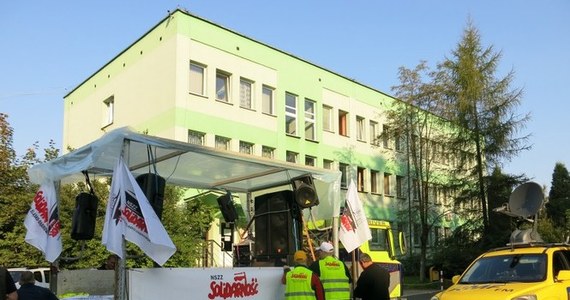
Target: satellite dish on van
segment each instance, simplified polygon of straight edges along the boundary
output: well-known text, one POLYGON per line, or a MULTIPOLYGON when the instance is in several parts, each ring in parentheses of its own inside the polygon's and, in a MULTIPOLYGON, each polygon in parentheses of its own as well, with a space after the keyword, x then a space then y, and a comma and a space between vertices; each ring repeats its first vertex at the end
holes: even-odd
POLYGON ((534 182, 527 182, 517 187, 512 193, 511 193, 508 206, 510 214, 520 217, 524 218, 528 218, 535 215, 541 207, 543 203, 544 199, 544 195, 543 191, 541 187, 538 183, 534 182))

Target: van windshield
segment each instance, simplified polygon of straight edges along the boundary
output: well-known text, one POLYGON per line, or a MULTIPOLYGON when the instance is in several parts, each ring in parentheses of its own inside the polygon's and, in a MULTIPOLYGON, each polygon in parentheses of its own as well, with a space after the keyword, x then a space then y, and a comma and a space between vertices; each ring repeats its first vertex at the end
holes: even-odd
POLYGON ((545 280, 546 276, 546 260, 547 258, 545 254, 515 254, 489 257, 483 257, 477 260, 465 273, 459 282, 461 284, 488 283, 526 282, 536 282, 545 280))

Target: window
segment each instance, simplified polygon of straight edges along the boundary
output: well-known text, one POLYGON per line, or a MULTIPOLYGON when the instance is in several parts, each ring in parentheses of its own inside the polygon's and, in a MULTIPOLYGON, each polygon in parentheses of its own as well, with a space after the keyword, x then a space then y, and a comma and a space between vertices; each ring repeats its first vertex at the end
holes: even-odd
POLYGON ((262 88, 262 111, 263 113, 272 115, 274 114, 273 105, 273 94, 274 90, 273 89, 269 87, 264 85, 262 88))
POLYGON ((348 188, 349 172, 349 164, 339 163, 339 169, 341 172, 341 188, 345 188, 344 189, 348 188))
POLYGON ((189 130, 188 133, 188 143, 198 145, 205 145, 205 133, 191 130, 189 130))
POLYGON ((378 194, 379 188, 378 190, 379 184, 379 172, 374 170, 371 170, 370 172, 371 190, 370 188, 371 193, 373 193, 378 194))
POLYGON ((103 101, 104 108, 104 112, 103 127, 113 124, 114 120, 114 96, 112 96, 103 101))
POLYGON ((266 146, 262 146, 262 157, 272 159, 274 158, 274 154, 275 148, 270 147, 266 146))
POLYGON ((360 192, 364 192, 365 190, 365 169, 360 167, 358 167, 357 170, 357 190, 360 192))
POLYGON ((339 134, 344 136, 348 136, 348 112, 347 112, 340 110, 339 111, 339 118, 338 116, 339 122, 339 134))
POLYGON ((286 93, 286 101, 285 105, 286 113, 285 111, 286 118, 285 123, 286 121, 285 127, 286 125, 286 133, 290 135, 297 135, 296 125, 297 113, 297 96, 289 93, 286 93))
POLYGON ((383 140, 382 138, 383 143, 383 147, 387 149, 391 148, 390 147, 389 131, 389 127, 385 125, 384 124, 382 133, 383 135, 383 140))
POLYGON ((323 106, 323 130, 332 132, 334 131, 333 126, 333 111, 332 107, 324 105, 323 106))
POLYGON ((253 154, 253 150, 254 144, 248 142, 242 141, 240 141, 239 144, 239 152, 242 153, 251 155, 253 154))
POLYGON ((316 164, 316 159, 315 157, 306 155, 305 158, 305 165, 310 166, 315 166, 316 164))
POLYGON ((240 80, 240 107, 244 108, 251 109, 253 108, 252 99, 252 90, 253 82, 249 80, 242 78, 240 80))
POLYGON ((323 167, 324 169, 328 169, 332 170, 333 168, 333 162, 332 160, 328 160, 324 159, 323 162, 323 167))
POLYGON ((405 198, 405 188, 404 184, 405 184, 403 176, 396 176, 396 196, 399 198, 405 198))
POLYGON ((413 245, 415 246, 419 246, 420 244, 421 229, 420 225, 416 223, 416 224, 413 225, 413 245))
POLYGON ((205 95, 204 80, 205 76, 205 67, 202 65, 192 62, 190 64, 190 84, 189 82, 190 92, 192 93, 200 95, 205 95))
POLYGON ((218 70, 216 73, 216 100, 222 101, 225 102, 229 102, 229 77, 230 75, 224 72, 218 70))
POLYGON ((378 123, 374 121, 370 121, 370 143, 373 145, 378 146, 379 144, 379 140, 378 123))
POLYGON ((293 163, 297 163, 298 159, 298 153, 291 151, 286 151, 286 161, 289 162, 293 163))
POLYGON ((388 229, 370 228, 371 235, 372 237, 370 241, 369 240, 369 245, 370 251, 387 251, 390 249, 389 246, 389 236, 387 230, 388 229))
POLYGON ((221 136, 216 136, 215 139, 215 148, 217 149, 226 150, 230 150, 230 138, 225 137, 221 136))
POLYGON ((361 141, 365 141, 365 119, 362 117, 358 116, 356 117, 357 135, 357 140, 361 141))
POLYGON ((315 102, 311 100, 307 99, 305 101, 305 139, 314 141, 315 139, 316 141, 316 132, 315 123, 316 119, 315 112, 315 102))
POLYGON ((387 195, 391 195, 390 186, 390 178, 391 174, 387 173, 384 173, 384 194, 387 195))
POLYGON ((400 134, 397 134, 395 137, 395 150, 399 152, 402 152, 403 149, 402 144, 403 140, 400 134))

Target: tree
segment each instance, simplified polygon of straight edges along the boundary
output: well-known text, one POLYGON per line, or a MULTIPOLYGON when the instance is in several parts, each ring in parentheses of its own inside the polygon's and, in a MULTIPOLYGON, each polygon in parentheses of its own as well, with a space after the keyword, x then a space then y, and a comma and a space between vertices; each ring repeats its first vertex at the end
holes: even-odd
POLYGON ((551 188, 549 192, 548 202, 545 204, 547 215, 551 220, 554 226, 569 229, 565 226, 570 220, 566 218, 566 213, 570 208, 570 175, 567 169, 563 163, 557 162, 555 165, 554 170, 552 175, 551 188))
MULTIPOLYGON (((434 73, 430 71, 425 62, 421 62, 413 70, 402 67, 399 70, 400 85, 393 87, 398 99, 386 113, 386 124, 388 129, 382 133, 384 139, 395 140, 395 150, 405 153, 405 161, 399 163, 406 166, 403 172, 407 179, 407 209, 401 211, 400 217, 408 225, 410 237, 419 238, 420 252, 420 281, 424 280, 426 265, 429 237, 434 225, 441 224, 443 216, 452 212, 438 202, 438 194, 443 193, 447 194, 450 190, 448 183, 449 167, 444 147, 448 143, 450 126, 449 121, 439 117, 442 108, 440 98, 441 93, 439 87, 433 84, 434 73)), ((410 250, 410 256, 414 255, 410 250)))
MULTIPOLYGON (((37 142, 27 150, 22 158, 18 158, 13 147, 13 136, 14 132, 8 121, 8 116, 0 112, 0 175, 0 221, 0 264, 7 266, 32 266, 45 264, 43 257, 35 248, 24 241, 26 230, 23 223, 25 216, 30 208, 30 204, 38 187, 30 183, 27 173, 28 167, 37 162, 41 161, 36 154, 39 148, 37 142)), ((54 148, 53 140, 51 141, 48 149, 45 150, 44 162, 58 155, 58 150, 54 148)))
POLYGON ((500 167, 502 162, 510 159, 519 152, 531 148, 527 145, 528 135, 516 136, 529 118, 529 115, 517 115, 516 110, 522 99, 522 89, 511 87, 514 76, 514 71, 510 71, 503 78, 496 75, 502 53, 495 51, 492 46, 483 49, 479 32, 469 20, 461 41, 452 52, 452 57, 446 59, 438 67, 440 71, 437 77, 437 84, 443 87, 444 91, 443 99, 447 102, 444 117, 456 123, 463 130, 459 130, 451 147, 455 149, 471 149, 458 156, 465 161, 475 159, 475 164, 463 164, 467 166, 474 165, 470 171, 477 183, 475 194, 479 201, 482 212, 482 222, 486 233, 489 226, 489 213, 486 196, 486 189, 484 177, 496 166, 500 167))

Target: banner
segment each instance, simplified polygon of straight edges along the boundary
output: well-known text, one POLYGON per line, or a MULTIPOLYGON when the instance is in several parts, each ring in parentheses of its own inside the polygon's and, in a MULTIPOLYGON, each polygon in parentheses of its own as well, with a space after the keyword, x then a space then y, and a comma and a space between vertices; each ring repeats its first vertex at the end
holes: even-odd
POLYGON ((371 232, 369 228, 366 216, 361 202, 358 196, 356 185, 352 179, 346 195, 346 202, 344 210, 340 218, 340 225, 339 238, 345 248, 349 253, 360 246, 364 243, 372 238, 371 232))
POLYGON ((43 252, 45 259, 51 263, 55 261, 59 256, 62 250, 62 245, 60 227, 59 213, 54 183, 50 182, 41 185, 33 200, 31 207, 25 219, 24 224, 27 231, 25 241, 43 252))
POLYGON ((123 248, 122 237, 135 244, 152 259, 161 266, 177 251, 175 247, 144 193, 139 186, 121 156, 118 160, 114 170, 109 198, 107 205, 102 241, 109 251, 114 253, 123 259, 123 248))
POLYGON ((145 268, 128 270, 128 276, 129 299, 134 300, 157 299, 200 299, 210 300, 249 299, 253 300, 278 299, 284 299, 285 286, 281 282, 283 267, 239 267, 237 268, 145 268))

